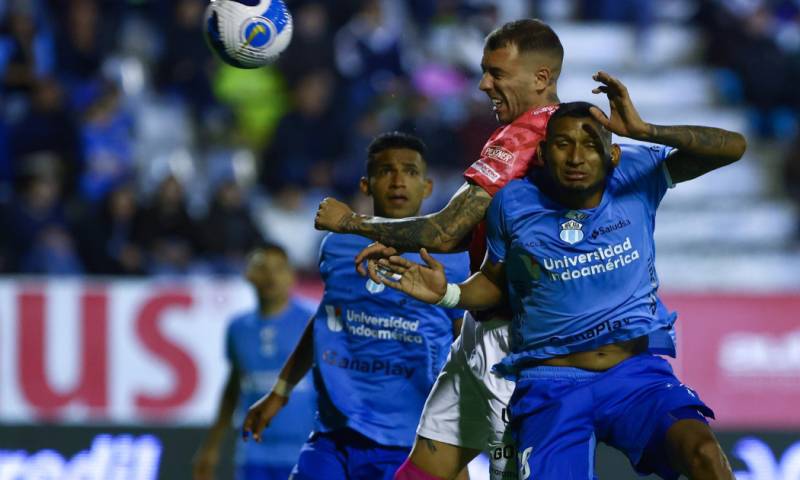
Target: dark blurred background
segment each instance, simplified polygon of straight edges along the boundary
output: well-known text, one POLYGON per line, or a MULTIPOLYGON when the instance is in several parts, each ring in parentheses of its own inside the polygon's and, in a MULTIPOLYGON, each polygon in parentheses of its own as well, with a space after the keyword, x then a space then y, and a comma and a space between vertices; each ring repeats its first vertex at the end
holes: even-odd
MULTIPOLYGON (((551 23, 565 46, 565 65, 558 85, 562 101, 588 99, 607 109, 605 100, 591 95, 591 74, 602 68, 625 81, 643 118, 656 124, 709 124, 745 132, 750 146, 742 162, 670 191, 658 215, 659 271, 668 305, 679 310, 684 358, 676 365, 706 398, 724 404, 720 426, 729 430, 732 457, 738 437, 780 428, 786 432, 772 453, 778 473, 782 454, 800 430, 800 414, 790 406, 800 401, 800 116, 800 0, 286 0, 294 18, 293 41, 276 65, 254 71, 226 67, 211 55, 201 35, 205 0, 0 0, 0 421, 36 431, 43 425, 152 425, 198 429, 209 421, 224 376, 221 333, 230 314, 253 305, 247 287, 238 279, 247 251, 263 238, 282 244, 301 273, 299 292, 313 299, 321 293, 316 274, 317 249, 323 234, 312 227, 318 200, 332 194, 366 212, 368 203, 355 188, 364 166, 366 145, 376 133, 398 129, 418 134, 429 146, 428 163, 436 186, 425 210, 440 209, 462 181, 461 174, 496 126, 489 101, 477 88, 483 37, 503 22, 532 15, 551 23), (195 370, 190 390, 181 354, 147 340, 146 315, 158 317, 157 334, 186 355, 195 370), (138 410, 137 386, 162 392, 168 400, 155 414, 138 410), (91 387, 89 373, 96 345, 103 345, 106 381, 91 387), (24 361, 42 355, 45 387, 20 373, 24 361), (184 294, 190 303, 169 303, 184 294)), ((35 443, 0 433, 0 449, 33 451, 35 443)), ((783 475, 739 477, 755 480, 799 480, 800 455, 783 475)), ((57 448, 31 433, 41 448, 57 448)), ((91 448, 88 440, 64 451, 91 448)))

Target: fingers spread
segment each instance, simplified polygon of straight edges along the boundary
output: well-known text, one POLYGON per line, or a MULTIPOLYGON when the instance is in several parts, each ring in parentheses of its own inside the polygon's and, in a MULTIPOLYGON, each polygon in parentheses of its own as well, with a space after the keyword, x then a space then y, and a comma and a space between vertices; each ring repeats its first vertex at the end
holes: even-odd
POLYGON ((420 256, 426 263, 429 267, 435 270, 443 270, 443 265, 430 255, 424 247, 420 251, 420 256))

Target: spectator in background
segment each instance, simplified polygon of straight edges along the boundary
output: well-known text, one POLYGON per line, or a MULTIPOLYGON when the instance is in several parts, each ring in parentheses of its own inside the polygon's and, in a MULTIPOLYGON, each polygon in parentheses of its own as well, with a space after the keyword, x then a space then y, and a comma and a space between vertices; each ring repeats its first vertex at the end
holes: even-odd
POLYGON ((246 194, 234 178, 230 177, 219 180, 215 188, 208 213, 202 224, 203 245, 205 253, 209 258, 214 272, 222 274, 232 274, 241 271, 244 263, 246 254, 259 243, 262 238, 252 219, 250 210, 246 200, 246 194))
POLYGON ((29 154, 42 151, 54 153, 63 163, 60 167, 64 173, 65 188, 68 195, 75 192, 75 180, 79 174, 82 163, 81 141, 77 124, 72 113, 68 110, 64 100, 64 92, 59 82, 55 78, 49 77, 35 81, 32 92, 30 108, 19 120, 10 125, 9 139, 12 170, 14 162, 29 154))
POLYGON ((130 181, 125 179, 109 190, 101 203, 91 209, 91 214, 84 218, 80 230, 80 244, 83 261, 90 273, 105 275, 139 275, 144 273, 144 252, 133 240, 134 224, 138 209, 135 185, 130 181))
POLYGON ((335 115, 331 108, 331 97, 333 93, 334 81, 333 72, 326 70, 319 70, 308 74, 297 82, 292 93, 293 110, 282 118, 275 131, 275 140, 267 152, 261 168, 261 177, 264 184, 274 190, 286 183, 307 186, 327 187, 332 164, 343 150, 345 137, 344 126, 335 115))
POLYGON ((59 158, 50 153, 38 153, 22 158, 17 197, 11 203, 8 216, 8 232, 12 232, 11 260, 17 262, 15 270, 21 273, 52 274, 77 274, 83 271, 73 236, 71 222, 68 217, 62 194, 62 175, 59 158))
POLYGON ((178 0, 175 4, 171 15, 173 19, 164 31, 164 43, 165 51, 162 56, 158 67, 157 82, 161 88, 184 98, 191 108, 196 117, 202 116, 214 101, 210 80, 213 63, 210 51, 203 41, 199 41, 203 35, 203 17, 206 0, 178 0))
POLYGON ((383 91, 388 89, 397 78, 405 75, 401 37, 403 29, 402 19, 385 10, 391 3, 384 3, 379 0, 364 0, 360 10, 335 34, 335 59, 338 72, 347 81, 346 92, 348 112, 346 118, 351 120, 371 105, 373 98, 383 91))
POLYGON ((293 26, 292 41, 287 49, 278 60, 278 66, 289 84, 292 85, 308 74, 320 70, 333 70, 335 66, 328 11, 322 2, 312 0, 293 8, 293 26))
POLYGON ((135 218, 133 238, 138 246, 146 253, 145 268, 148 274, 187 274, 198 251, 198 227, 189 215, 183 186, 173 174, 168 173, 159 184, 150 204, 141 210, 135 218))
POLYGON ((286 184, 280 188, 256 214, 259 224, 259 228, 265 238, 285 248, 292 264, 305 271, 313 271, 316 267, 319 244, 324 234, 314 228, 313 220, 316 210, 316 206, 321 198, 310 198, 300 185, 286 184))
POLYGON ((105 196, 109 189, 118 182, 134 173, 133 144, 132 133, 133 119, 123 105, 120 90, 116 85, 107 82, 96 95, 86 111, 82 128, 83 156, 85 163, 80 181, 81 192, 85 199, 95 203, 105 196))
POLYGON ((8 10, 0 31, 0 85, 4 93, 29 93, 33 88, 37 79, 52 73, 54 62, 53 42, 52 35, 44 26, 44 21, 36 16, 36 1, 29 1, 17 0, 9 2, 8 10))
MULTIPOLYGON (((228 327, 225 339, 226 358, 231 366, 213 424, 206 439, 195 456, 193 464, 194 480, 212 480, 218 463, 220 444, 233 425, 240 426, 247 409, 274 386, 285 360, 289 357, 313 314, 313 309, 289 294, 294 282, 294 273, 284 250, 273 244, 263 244, 249 255, 245 277, 255 290, 258 304, 256 309, 233 318, 228 327)), ((286 480, 302 445, 312 430, 316 402, 310 377, 306 376, 294 389, 291 402, 274 418, 261 443, 245 442, 237 435, 235 480, 286 480)))
POLYGON ((71 0, 58 2, 54 6, 55 18, 59 20, 57 62, 59 74, 63 76, 72 91, 80 95, 80 91, 99 77, 101 67, 105 58, 110 52, 114 45, 110 30, 117 22, 113 15, 103 16, 100 6, 93 0, 71 0))

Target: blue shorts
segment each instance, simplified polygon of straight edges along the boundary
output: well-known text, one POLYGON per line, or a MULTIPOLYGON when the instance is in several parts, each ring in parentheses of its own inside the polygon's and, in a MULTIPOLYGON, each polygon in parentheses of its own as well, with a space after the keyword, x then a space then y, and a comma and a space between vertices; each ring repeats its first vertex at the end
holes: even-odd
POLYGON ((510 402, 511 426, 517 446, 520 480, 594 479, 595 442, 601 441, 625 453, 636 470, 642 474, 656 473, 663 478, 674 479, 680 476, 669 465, 663 445, 667 429, 679 419, 693 418, 703 421, 714 414, 698 397, 696 393, 677 379, 667 361, 658 356, 643 354, 628 359, 606 371, 594 372, 575 368, 542 366, 522 371, 510 402))
POLYGON ((331 432, 315 432, 303 446, 296 465, 292 471, 291 480, 391 480, 395 472, 407 458, 410 452, 410 447, 387 446, 379 444, 351 429, 344 429, 331 432))
POLYGON ((250 464, 242 464, 244 465, 237 466, 235 472, 235 480, 287 480, 292 470, 292 465, 284 466, 273 466, 250 464))

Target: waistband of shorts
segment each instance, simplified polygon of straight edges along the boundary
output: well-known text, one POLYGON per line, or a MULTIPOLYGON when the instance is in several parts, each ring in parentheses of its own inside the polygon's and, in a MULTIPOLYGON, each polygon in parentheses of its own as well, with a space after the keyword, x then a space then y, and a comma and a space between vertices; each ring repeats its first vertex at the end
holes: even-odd
POLYGON ((561 366, 553 366, 544 365, 521 369, 518 374, 518 379, 559 379, 582 380, 590 380, 605 372, 599 371, 592 371, 573 367, 561 366))

